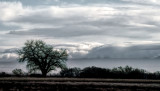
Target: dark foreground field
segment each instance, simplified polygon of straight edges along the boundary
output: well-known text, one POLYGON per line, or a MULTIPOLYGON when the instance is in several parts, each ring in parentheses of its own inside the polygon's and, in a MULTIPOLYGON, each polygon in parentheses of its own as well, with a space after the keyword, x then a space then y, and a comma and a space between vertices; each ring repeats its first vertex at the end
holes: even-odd
POLYGON ((127 79, 93 79, 75 78, 0 78, 0 91, 160 91, 160 80, 145 80, 127 79))

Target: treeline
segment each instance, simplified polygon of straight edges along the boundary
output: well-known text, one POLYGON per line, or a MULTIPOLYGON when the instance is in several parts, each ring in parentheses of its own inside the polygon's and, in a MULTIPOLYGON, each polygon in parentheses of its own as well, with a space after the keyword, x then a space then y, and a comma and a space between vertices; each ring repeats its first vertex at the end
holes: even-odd
MULTIPOLYGON (((111 69, 107 68, 102 68, 93 66, 91 67, 87 67, 83 69, 77 68, 78 67, 72 68, 67 68, 62 70, 57 74, 51 74, 47 76, 50 77, 61 77, 78 78, 109 78, 113 79, 111 78, 120 79, 160 79, 160 71, 155 72, 153 73, 145 71, 147 70, 135 68, 129 66, 121 67, 122 66, 115 68, 111 69)), ((18 77, 16 76, 21 77, 42 77, 42 75, 41 74, 33 73, 26 73, 24 72, 20 69, 14 69, 12 72, 12 74, 8 74, 4 72, 2 72, 0 73, 0 77, 18 77)))
POLYGON ((153 73, 147 72, 147 71, 143 69, 133 68, 129 66, 123 67, 119 67, 111 69, 107 68, 102 68, 93 66, 91 67, 87 67, 83 69, 77 68, 71 68, 65 69, 60 72, 60 76, 63 77, 72 77, 87 78, 109 78, 124 79, 160 79, 160 72, 158 71, 153 73))

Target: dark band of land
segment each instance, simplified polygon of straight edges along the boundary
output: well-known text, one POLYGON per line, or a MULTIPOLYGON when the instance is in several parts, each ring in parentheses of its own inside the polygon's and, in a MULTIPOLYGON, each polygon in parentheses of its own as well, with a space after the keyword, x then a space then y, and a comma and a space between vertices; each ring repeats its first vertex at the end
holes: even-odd
POLYGON ((97 79, 91 78, 93 79, 87 78, 16 78, 10 77, 12 78, 0 78, 0 91, 159 91, 160 89, 160 80, 156 80, 132 79, 97 79))

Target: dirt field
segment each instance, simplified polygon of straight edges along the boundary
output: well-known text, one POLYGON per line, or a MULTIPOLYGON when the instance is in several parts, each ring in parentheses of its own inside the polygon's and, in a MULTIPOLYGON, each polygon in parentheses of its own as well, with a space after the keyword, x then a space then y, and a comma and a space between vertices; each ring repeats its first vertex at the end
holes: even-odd
POLYGON ((130 79, 100 79, 76 78, 0 78, 0 91, 160 91, 160 80, 148 80, 130 79))

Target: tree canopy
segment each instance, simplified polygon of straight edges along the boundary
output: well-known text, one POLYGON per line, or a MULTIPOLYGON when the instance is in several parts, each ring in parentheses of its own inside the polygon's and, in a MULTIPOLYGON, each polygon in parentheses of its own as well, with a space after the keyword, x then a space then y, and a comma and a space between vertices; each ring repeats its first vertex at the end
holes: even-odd
POLYGON ((44 42, 41 40, 29 40, 27 41, 26 41, 24 45, 25 45, 22 49, 18 50, 19 59, 18 57, 19 62, 27 62, 27 66, 26 67, 31 71, 39 70, 41 71, 43 76, 46 76, 48 72, 52 71, 50 70, 55 70, 55 68, 62 68, 60 69, 66 68, 66 63, 68 56, 67 52, 64 49, 54 50, 53 47, 54 46, 48 45, 44 42))

